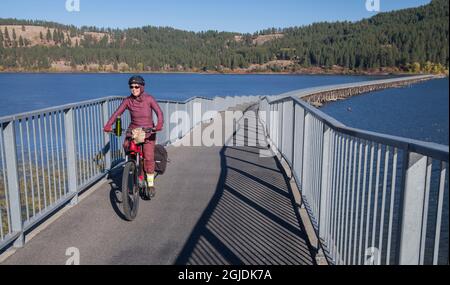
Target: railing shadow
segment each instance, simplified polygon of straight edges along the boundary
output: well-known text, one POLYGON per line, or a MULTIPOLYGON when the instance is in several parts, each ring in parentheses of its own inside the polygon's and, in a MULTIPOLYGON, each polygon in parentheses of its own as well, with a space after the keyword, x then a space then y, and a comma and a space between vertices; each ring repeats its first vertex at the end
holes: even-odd
POLYGON ((204 265, 221 265, 225 264, 236 265, 282 265, 315 264, 314 255, 315 251, 308 241, 304 227, 296 210, 296 205, 289 185, 289 179, 284 173, 279 162, 274 158, 260 158, 255 150, 268 148, 259 146, 252 146, 230 147, 224 146, 220 152, 221 162, 221 173, 214 195, 193 230, 189 238, 176 259, 175 264, 204 265), (229 157, 239 157, 238 161, 229 157))
POLYGON ((111 188, 109 193, 110 201, 112 208, 118 217, 125 221, 128 221, 123 213, 122 214, 121 207, 119 206, 122 202, 122 195, 121 191, 122 179, 122 172, 123 168, 121 167, 117 167, 111 171, 108 176, 108 180, 110 180, 109 184, 111 188))

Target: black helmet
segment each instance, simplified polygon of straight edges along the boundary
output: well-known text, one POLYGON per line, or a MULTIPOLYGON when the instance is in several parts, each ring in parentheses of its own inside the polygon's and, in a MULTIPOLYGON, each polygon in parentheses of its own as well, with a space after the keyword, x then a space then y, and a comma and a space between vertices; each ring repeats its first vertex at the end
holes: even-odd
POLYGON ((129 80, 128 84, 130 85, 133 84, 138 84, 142 86, 145 86, 145 80, 140 76, 132 76, 129 80))

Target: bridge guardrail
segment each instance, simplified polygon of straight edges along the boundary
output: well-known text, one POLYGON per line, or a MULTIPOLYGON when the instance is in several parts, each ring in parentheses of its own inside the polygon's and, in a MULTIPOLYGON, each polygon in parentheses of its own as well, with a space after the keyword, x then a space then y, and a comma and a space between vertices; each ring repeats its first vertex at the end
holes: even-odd
POLYGON ((279 96, 272 100, 268 97, 261 98, 259 111, 266 111, 267 116, 260 117, 274 151, 283 157, 291 169, 319 241, 327 259, 332 264, 448 264, 448 170, 449 150, 447 146, 413 140, 350 128, 324 113, 297 97, 295 91, 283 96, 279 96))
MULTIPOLYGON (((67 203, 77 204, 78 194, 104 177, 109 170, 123 161, 124 155, 122 147, 123 138, 119 138, 103 133, 103 127, 111 114, 120 104, 124 97, 113 96, 104 98, 59 106, 0 118, 0 251, 13 243, 17 247, 23 246, 25 233, 67 203)), ((236 105, 259 100, 259 96, 241 96, 237 97, 218 97, 212 98, 196 97, 183 101, 159 100, 166 122, 164 130, 158 136, 158 143, 169 144, 189 133, 192 128, 203 120, 202 116, 209 111, 221 111, 236 105), (171 116, 181 110, 186 112, 191 120, 175 130, 178 124, 170 122, 171 116), (199 109, 201 116, 193 117, 195 107, 199 109)), ((122 115, 122 125, 128 125, 130 121, 128 111, 122 115)), ((178 118, 174 118, 178 123, 178 118)))

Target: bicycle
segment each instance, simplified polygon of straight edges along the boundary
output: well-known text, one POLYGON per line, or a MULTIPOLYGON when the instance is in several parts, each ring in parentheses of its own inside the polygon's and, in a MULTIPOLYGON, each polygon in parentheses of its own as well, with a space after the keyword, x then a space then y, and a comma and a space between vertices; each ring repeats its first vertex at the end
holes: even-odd
MULTIPOLYGON (((144 166, 143 143, 138 144, 134 142, 134 140, 130 139, 128 150, 126 150, 125 163, 123 167, 122 184, 122 199, 123 209, 126 220, 132 221, 136 218, 139 206, 140 197, 144 200, 151 200, 152 194, 145 180, 141 175, 143 172, 144 166)), ((121 122, 120 119, 117 119, 116 128, 112 133, 116 136, 122 136, 121 122)), ((151 136, 157 133, 151 128, 143 128, 145 133, 151 136)), ((130 133, 130 130, 126 131, 130 133)))
MULTIPOLYGON (((131 221, 136 218, 139 206, 140 197, 144 200, 151 200, 152 194, 145 180, 140 174, 143 173, 144 166, 143 143, 137 145, 134 140, 130 140, 129 148, 126 154, 126 158, 123 172, 122 183, 122 201, 124 214, 127 220, 131 221)), ((153 129, 142 129, 148 134, 152 135, 156 133, 153 129)))

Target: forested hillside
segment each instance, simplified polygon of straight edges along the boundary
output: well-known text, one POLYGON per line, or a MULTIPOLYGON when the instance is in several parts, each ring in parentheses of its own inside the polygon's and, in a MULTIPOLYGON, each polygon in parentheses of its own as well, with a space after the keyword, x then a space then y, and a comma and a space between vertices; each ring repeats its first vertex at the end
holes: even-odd
POLYGON ((291 72, 315 68, 325 69, 338 68, 349 71, 361 71, 388 68, 395 71, 430 72, 439 73, 448 70, 449 60, 448 40, 449 32, 449 0, 433 0, 430 4, 420 7, 379 14, 371 18, 355 22, 318 23, 307 26, 278 29, 269 29, 250 34, 242 34, 227 32, 208 31, 195 33, 166 27, 147 27, 120 30, 91 27, 77 27, 42 21, 32 21, 12 19, 0 19, 0 70, 47 71, 212 71, 226 72, 238 70, 245 71, 286 71, 291 72))

